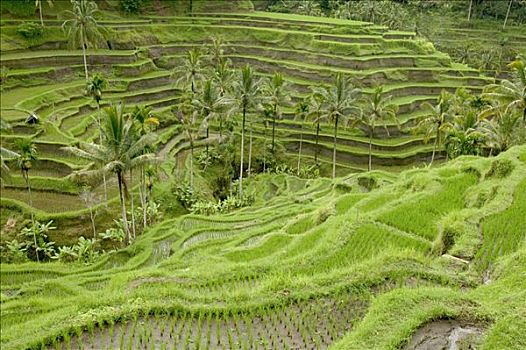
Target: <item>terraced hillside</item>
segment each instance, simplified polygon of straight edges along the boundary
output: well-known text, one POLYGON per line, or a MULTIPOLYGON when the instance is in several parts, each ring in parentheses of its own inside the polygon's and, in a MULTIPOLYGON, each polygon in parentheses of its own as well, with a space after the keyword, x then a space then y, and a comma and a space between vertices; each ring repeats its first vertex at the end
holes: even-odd
POLYGON ((436 333, 445 348, 451 338, 484 349, 521 349, 525 346, 522 331, 526 322, 524 315, 526 250, 526 147, 520 146, 493 158, 462 157, 434 169, 414 169, 395 175, 380 171, 351 175, 333 182, 325 179, 303 180, 295 177, 264 174, 252 177, 247 188, 257 198, 253 206, 227 214, 212 216, 190 215, 164 221, 150 229, 128 248, 104 255, 95 265, 74 265, 62 263, 1 265, 1 349, 43 348, 136 349, 368 349, 416 348, 410 344, 436 344, 436 333))
MULTIPOLYGON (((435 101, 437 94, 443 89, 453 91, 462 85, 477 91, 490 80, 479 76, 476 70, 451 62, 449 57, 434 50, 430 44, 413 40, 415 33, 390 31, 386 28, 368 23, 254 12, 237 14, 204 13, 191 17, 146 17, 140 20, 110 21, 104 23, 114 32, 108 48, 90 52, 88 62, 93 67, 106 72, 112 79, 111 89, 102 97, 105 103, 123 99, 128 105, 143 103, 152 106, 162 116, 178 101, 178 91, 169 77, 171 70, 186 51, 193 47, 203 47, 213 33, 228 39, 226 54, 238 66, 249 62, 264 76, 280 70, 294 87, 293 103, 306 95, 310 86, 329 83, 336 72, 346 73, 368 94, 379 83, 399 107, 400 132, 392 125, 389 139, 380 131, 373 142, 375 164, 402 166, 424 161, 430 154, 431 146, 422 144, 422 137, 410 135, 407 130, 422 113, 419 107, 423 101, 435 101)), ((21 43, 15 32, 16 21, 3 21, 2 31, 3 35, 1 65, 10 68, 2 99, 2 116, 15 124, 23 120, 27 112, 34 111, 50 124, 49 129, 37 138, 41 142, 64 145, 76 139, 88 140, 95 137, 96 129, 90 116, 94 111, 94 105, 88 97, 83 96, 83 82, 79 75, 82 63, 81 52, 68 50, 58 27, 59 22, 49 21, 47 30, 55 40, 28 47, 28 43, 21 43), (18 96, 28 96, 23 101, 18 96)), ((354 130, 341 133, 338 144, 339 167, 344 171, 363 169, 367 159, 367 140, 359 131, 354 130)), ((278 129, 278 137, 292 154, 298 143, 297 123, 292 122, 293 111, 292 107, 285 110, 285 117, 278 129)), ((322 128, 322 160, 328 160, 330 125, 322 128)), ((307 151, 312 156, 314 149, 312 136, 307 135, 307 151)), ((165 140, 171 138, 166 128, 165 140)))

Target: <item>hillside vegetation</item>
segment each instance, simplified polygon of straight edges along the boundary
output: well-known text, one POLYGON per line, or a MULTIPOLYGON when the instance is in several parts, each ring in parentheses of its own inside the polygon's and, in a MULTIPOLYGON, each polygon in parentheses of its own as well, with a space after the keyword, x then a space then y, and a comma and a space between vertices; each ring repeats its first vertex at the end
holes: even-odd
MULTIPOLYGON (((526 303, 526 58, 517 49, 498 75, 454 60, 422 36, 421 28, 407 28, 390 21, 386 8, 404 9, 422 5, 420 1, 377 1, 382 18, 355 11, 375 2, 311 1, 274 4, 267 9, 301 12, 311 5, 309 15, 258 11, 264 1, 144 0, 3 1, 1 5, 0 107, 0 348, 5 349, 274 349, 525 349, 526 303)), ((513 12, 508 30, 516 44, 526 42, 519 26, 522 11, 513 12)), ((452 17, 443 36, 458 44, 452 17)), ((488 36, 489 30, 471 30, 465 36, 488 36)))
POLYGON ((57 263, 2 266, 2 349, 27 348, 77 348, 80 343, 89 348, 174 348, 224 348, 325 348, 333 343, 335 349, 389 349, 403 345, 419 327, 433 320, 451 319, 476 328, 483 336, 476 339, 482 349, 522 349, 524 345, 521 329, 524 325, 526 206, 526 149, 523 145, 491 159, 463 157, 435 169, 406 171, 395 177, 378 171, 365 175, 352 175, 334 182, 327 180, 303 180, 290 176, 259 175, 251 179, 247 190, 254 193, 256 200, 253 206, 228 215, 189 215, 165 221, 151 228, 128 248, 112 253, 90 266, 73 266, 57 263))

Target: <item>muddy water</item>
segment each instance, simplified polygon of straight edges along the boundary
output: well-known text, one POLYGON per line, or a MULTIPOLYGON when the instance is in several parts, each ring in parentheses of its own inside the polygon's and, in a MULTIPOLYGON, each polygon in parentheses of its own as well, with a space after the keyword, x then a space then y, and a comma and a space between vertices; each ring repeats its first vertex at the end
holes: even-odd
POLYGON ((438 320, 427 324, 417 330, 413 335, 408 345, 403 348, 406 350, 459 350, 476 349, 479 341, 482 335, 482 329, 475 326, 467 324, 454 320, 438 320))

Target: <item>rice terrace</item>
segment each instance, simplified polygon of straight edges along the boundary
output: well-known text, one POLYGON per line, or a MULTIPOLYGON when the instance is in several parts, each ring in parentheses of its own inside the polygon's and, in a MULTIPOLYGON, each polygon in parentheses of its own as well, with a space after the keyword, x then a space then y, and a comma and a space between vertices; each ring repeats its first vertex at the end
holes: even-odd
POLYGON ((402 349, 409 350, 526 349, 526 0, 2 0, 0 26, 1 151, 0 218, 0 349, 12 349, 402 349))

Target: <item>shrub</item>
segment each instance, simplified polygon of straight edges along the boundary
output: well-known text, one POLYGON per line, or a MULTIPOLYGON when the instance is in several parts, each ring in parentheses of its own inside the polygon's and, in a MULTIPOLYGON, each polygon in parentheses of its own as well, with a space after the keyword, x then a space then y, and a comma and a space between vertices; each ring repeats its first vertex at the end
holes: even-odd
POLYGON ((17 27, 17 33, 19 34, 26 39, 35 39, 41 37, 43 33, 43 29, 42 26, 34 22, 24 22, 17 27))
POLYGON ((143 0, 120 0, 120 7, 122 11, 128 14, 136 14, 140 12, 141 11, 141 7, 143 7, 145 1, 143 0))
POLYGON ((499 178, 504 178, 511 174, 514 168, 514 165, 511 160, 507 159, 496 159, 496 160, 492 162, 491 167, 487 174, 486 173, 486 177, 490 178, 494 177, 499 178))
POLYGON ((197 197, 194 192, 194 190, 190 184, 188 183, 183 183, 178 185, 177 185, 174 191, 174 195, 175 195, 177 200, 187 209, 190 209, 196 202, 197 204, 197 197))

